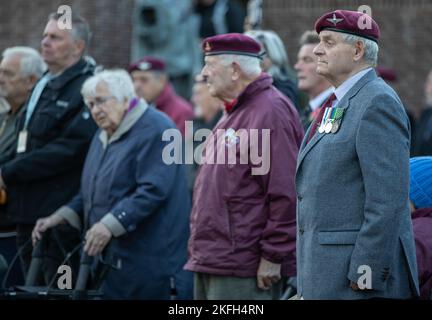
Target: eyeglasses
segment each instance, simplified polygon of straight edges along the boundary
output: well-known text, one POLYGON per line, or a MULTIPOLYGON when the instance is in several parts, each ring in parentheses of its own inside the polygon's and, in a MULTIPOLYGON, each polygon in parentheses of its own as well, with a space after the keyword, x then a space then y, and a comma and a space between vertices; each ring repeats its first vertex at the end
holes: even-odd
POLYGON ((86 103, 87 107, 91 110, 95 109, 94 108, 94 107, 103 105, 111 99, 115 99, 117 97, 113 96, 109 96, 105 97, 97 97, 92 101, 87 100, 85 103, 86 103))

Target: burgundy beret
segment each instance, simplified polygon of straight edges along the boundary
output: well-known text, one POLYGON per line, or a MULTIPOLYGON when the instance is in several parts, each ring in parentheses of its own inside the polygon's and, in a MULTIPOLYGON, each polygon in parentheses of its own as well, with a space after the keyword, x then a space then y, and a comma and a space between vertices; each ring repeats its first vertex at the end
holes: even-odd
POLYGON ((165 65, 164 61, 161 60, 153 57, 148 56, 141 59, 129 65, 128 68, 129 73, 130 73, 137 70, 144 71, 165 71, 165 65))
POLYGON ((385 80, 389 82, 397 82, 398 78, 396 73, 393 69, 379 66, 375 68, 376 72, 378 75, 380 77, 385 80))
POLYGON ((205 56, 217 55, 224 54, 230 54, 243 55, 261 58, 260 51, 261 53, 261 45, 255 40, 249 36, 243 34, 235 33, 230 33, 226 34, 222 34, 210 37, 204 39, 202 43, 202 48, 204 52, 205 56))
POLYGON ((324 29, 333 31, 346 33, 359 36, 378 42, 380 35, 379 25, 368 15, 362 12, 343 10, 337 10, 325 14, 318 19, 315 24, 315 29, 318 34, 324 29))

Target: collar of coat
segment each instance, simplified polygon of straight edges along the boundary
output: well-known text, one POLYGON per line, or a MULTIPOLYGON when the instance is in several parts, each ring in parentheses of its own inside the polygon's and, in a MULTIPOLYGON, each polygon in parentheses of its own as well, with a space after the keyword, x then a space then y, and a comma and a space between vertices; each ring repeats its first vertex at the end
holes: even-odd
POLYGON ((140 100, 137 106, 135 107, 126 114, 116 131, 109 138, 106 131, 102 130, 99 135, 100 140, 104 150, 110 144, 114 142, 119 140, 123 135, 129 131, 132 127, 140 118, 148 108, 148 104, 144 101, 140 100))
POLYGON ((50 80, 47 85, 54 90, 58 90, 64 86, 70 81, 75 78, 81 75, 85 74, 92 75, 94 71, 95 67, 91 63, 86 61, 85 59, 81 58, 79 61, 64 71, 59 75, 50 80))
POLYGON ((226 105, 225 108, 227 113, 231 113, 235 110, 242 106, 244 102, 251 98, 254 98, 258 92, 262 91, 272 86, 273 80, 271 76, 264 72, 248 85, 246 87, 238 97, 233 101, 229 104, 228 109, 226 105))
POLYGON ((171 84, 167 83, 160 94, 156 100, 154 104, 156 105, 157 109, 166 113, 167 109, 168 109, 172 108, 173 103, 172 102, 176 95, 174 90, 171 84))
POLYGON ((6 99, 2 97, 0 97, 0 114, 5 114, 9 112, 10 110, 10 105, 6 99))

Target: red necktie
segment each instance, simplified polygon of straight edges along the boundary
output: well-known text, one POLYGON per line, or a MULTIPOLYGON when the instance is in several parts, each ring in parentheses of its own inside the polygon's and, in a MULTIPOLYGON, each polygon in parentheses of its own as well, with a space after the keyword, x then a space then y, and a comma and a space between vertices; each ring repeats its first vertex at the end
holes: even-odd
POLYGON ((335 94, 333 92, 327 99, 319 109, 318 115, 316 117, 309 134, 307 142, 309 142, 315 134, 318 127, 321 123, 324 113, 326 108, 331 107, 333 102, 336 98, 335 94))

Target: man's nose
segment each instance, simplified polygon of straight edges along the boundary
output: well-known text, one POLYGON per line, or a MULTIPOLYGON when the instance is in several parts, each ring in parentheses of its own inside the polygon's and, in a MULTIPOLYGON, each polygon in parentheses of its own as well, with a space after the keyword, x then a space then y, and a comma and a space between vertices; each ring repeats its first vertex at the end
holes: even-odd
POLYGON ((205 64, 201 71, 201 74, 204 79, 203 79, 205 82, 208 76, 208 74, 207 69, 208 69, 206 65, 205 64))
POLYGON ((321 43, 320 43, 313 49, 313 53, 318 56, 323 54, 322 47, 321 48, 321 43))
POLYGON ((41 42, 42 47, 43 46, 47 46, 49 45, 49 41, 48 37, 44 37, 41 42))

